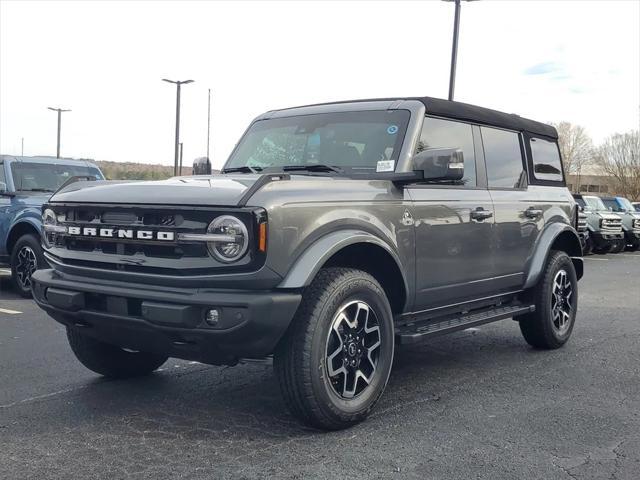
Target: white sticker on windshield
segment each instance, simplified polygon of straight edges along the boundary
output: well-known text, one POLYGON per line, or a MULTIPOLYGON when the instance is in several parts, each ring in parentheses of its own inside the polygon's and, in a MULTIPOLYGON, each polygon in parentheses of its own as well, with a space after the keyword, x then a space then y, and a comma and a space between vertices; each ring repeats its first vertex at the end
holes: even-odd
POLYGON ((395 161, 393 160, 382 160, 377 162, 376 172, 393 172, 395 168, 395 161))

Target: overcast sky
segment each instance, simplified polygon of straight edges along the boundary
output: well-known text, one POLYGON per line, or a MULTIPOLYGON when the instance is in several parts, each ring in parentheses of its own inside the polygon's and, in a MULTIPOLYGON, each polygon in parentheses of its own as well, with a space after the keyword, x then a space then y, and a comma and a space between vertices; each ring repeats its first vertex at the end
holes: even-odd
MULTIPOLYGON (((175 121, 175 87, 161 81, 161 77, 196 80, 183 88, 181 124, 185 166, 206 153, 207 89, 212 88, 212 161, 219 168, 250 121, 265 110, 342 99, 428 95, 447 98, 453 5, 439 1, 336 2, 186 2, 152 1, 136 2, 37 2, 0 0, 0 153, 19 154, 22 136, 26 155, 55 154, 56 116, 47 106, 73 109, 63 115, 62 155, 103 160, 172 164, 175 121)), ((640 117, 640 1, 483 1, 462 4, 456 99, 511 112, 542 121, 567 120, 585 126, 597 142, 615 132, 639 128, 640 117)))

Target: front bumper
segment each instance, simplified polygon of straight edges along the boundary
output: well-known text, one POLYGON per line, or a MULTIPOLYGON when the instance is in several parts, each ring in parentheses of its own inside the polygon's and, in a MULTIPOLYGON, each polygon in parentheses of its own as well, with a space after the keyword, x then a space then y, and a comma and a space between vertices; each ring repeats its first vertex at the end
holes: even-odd
POLYGON ((594 243, 598 246, 607 245, 611 244, 616 241, 624 239, 624 232, 614 233, 610 233, 594 232, 592 235, 594 243))
POLYGON ((117 282, 97 282, 92 279, 68 276, 50 269, 36 271, 32 278, 34 301, 56 320, 64 325, 82 329, 85 334, 104 342, 135 350, 152 352, 174 357, 214 364, 234 364, 241 358, 263 358, 273 353, 274 348, 288 327, 301 300, 300 292, 284 291, 251 291, 200 289, 181 289, 117 282), (217 308, 221 314, 215 327, 210 326, 204 321, 205 312, 211 308, 217 308))

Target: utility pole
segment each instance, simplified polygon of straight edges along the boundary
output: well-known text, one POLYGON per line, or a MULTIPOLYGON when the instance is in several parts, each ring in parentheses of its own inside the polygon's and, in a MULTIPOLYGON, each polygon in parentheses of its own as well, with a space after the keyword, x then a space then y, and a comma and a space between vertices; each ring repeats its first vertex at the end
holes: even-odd
POLYGON ((162 81, 168 82, 176 85, 176 131, 175 135, 174 156, 174 175, 178 175, 179 151, 179 139, 180 117, 180 103, 181 85, 191 83, 195 80, 175 81, 163 78, 162 81))
POLYGON ((68 109, 64 109, 58 108, 48 107, 49 110, 56 111, 57 113, 57 143, 56 158, 60 158, 60 147, 61 127, 61 114, 64 112, 69 112, 72 110, 68 109))
MULTIPOLYGON (((455 81, 456 75, 457 57, 459 30, 461 7, 461 0, 442 0, 449 2, 455 2, 455 8, 453 34, 452 46, 451 61, 449 85, 449 89, 448 100, 452 101, 454 99, 455 81)), ((474 1, 472 0, 464 0, 467 1, 474 1)))
POLYGON ((208 112, 207 133, 207 143, 206 154, 207 160, 209 163, 210 159, 210 132, 211 110, 211 89, 208 89, 208 112))
POLYGON ((179 147, 180 147, 179 164, 179 175, 182 176, 183 155, 183 142, 180 142, 179 147))
POLYGON ((24 156, 24 137, 22 137, 21 140, 21 156, 24 156))

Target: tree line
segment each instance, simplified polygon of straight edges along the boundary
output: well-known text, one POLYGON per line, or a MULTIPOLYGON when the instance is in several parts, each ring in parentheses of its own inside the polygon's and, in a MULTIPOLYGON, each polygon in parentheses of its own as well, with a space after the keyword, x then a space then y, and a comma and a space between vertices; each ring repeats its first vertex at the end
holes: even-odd
POLYGON ((607 176, 611 187, 614 192, 633 201, 640 200, 640 137, 638 129, 623 133, 617 133, 607 137, 600 145, 595 145, 584 127, 564 121, 553 125, 557 129, 559 140, 559 146, 563 161, 566 176, 573 175, 579 180, 587 168, 597 174, 607 176))

